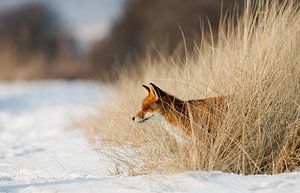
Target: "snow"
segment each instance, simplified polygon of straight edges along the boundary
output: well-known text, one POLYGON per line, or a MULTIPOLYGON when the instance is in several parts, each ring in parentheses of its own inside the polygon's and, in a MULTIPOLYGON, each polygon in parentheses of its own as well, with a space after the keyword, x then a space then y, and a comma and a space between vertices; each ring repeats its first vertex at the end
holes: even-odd
POLYGON ((102 160, 106 158, 95 150, 92 146, 87 143, 81 130, 74 128, 73 121, 94 112, 99 102, 105 103, 114 90, 108 86, 102 86, 95 82, 81 81, 70 82, 64 81, 47 81, 43 82, 16 82, 12 83, 4 82, 0 83, 0 193, 6 192, 39 193, 68 192, 72 193, 81 192, 87 193, 92 192, 114 193, 119 192, 170 192, 174 193, 185 192, 204 192, 217 193, 222 192, 235 193, 261 193, 265 192, 292 193, 300 193, 300 173, 298 172, 275 175, 261 175, 247 176, 217 172, 189 172, 170 176, 155 174, 130 177, 132 176, 110 176, 108 170, 112 166, 102 160))

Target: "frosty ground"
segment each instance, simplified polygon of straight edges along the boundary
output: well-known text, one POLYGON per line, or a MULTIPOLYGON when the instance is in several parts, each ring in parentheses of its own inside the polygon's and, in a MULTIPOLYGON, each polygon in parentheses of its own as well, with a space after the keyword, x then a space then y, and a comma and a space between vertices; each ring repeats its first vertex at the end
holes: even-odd
POLYGON ((86 116, 95 111, 98 103, 106 103, 113 90, 107 86, 102 86, 95 82, 77 81, 72 82, 62 81, 46 81, 44 82, 30 82, 0 83, 0 193, 7 192, 68 192, 72 193, 79 192, 85 193, 94 192, 112 193, 121 192, 208 192, 216 193, 223 192, 237 193, 246 192, 252 193, 257 192, 300 193, 300 173, 296 172, 270 176, 266 175, 247 176, 217 172, 191 172, 169 176, 157 174, 145 175, 133 177, 129 176, 111 176, 108 171, 113 166, 105 161, 105 156, 94 150, 92 146, 87 143, 84 134, 71 123, 75 120, 86 116))

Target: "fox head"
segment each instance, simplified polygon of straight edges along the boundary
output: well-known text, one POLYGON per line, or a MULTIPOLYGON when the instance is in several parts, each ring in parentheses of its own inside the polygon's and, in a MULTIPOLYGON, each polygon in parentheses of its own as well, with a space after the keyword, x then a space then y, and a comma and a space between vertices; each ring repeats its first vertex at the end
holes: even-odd
POLYGON ((149 86, 143 85, 143 86, 146 90, 148 94, 146 98, 143 101, 142 106, 140 111, 136 113, 136 115, 131 119, 135 122, 141 123, 147 121, 147 120, 151 120, 159 118, 164 112, 166 108, 166 99, 167 99, 169 95, 158 87, 152 83, 150 83, 149 86))

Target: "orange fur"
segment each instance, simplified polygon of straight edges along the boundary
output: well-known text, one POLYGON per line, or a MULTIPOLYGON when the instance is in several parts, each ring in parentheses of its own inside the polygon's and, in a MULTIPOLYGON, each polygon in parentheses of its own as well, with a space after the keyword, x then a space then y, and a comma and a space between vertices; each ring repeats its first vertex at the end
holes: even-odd
POLYGON ((184 101, 179 99, 172 95, 168 94, 164 91, 152 83, 150 83, 149 87, 144 85, 143 86, 148 92, 148 96, 144 99, 142 105, 142 109, 133 117, 133 121, 143 122, 149 119, 153 119, 158 115, 167 123, 173 128, 179 128, 180 134, 184 137, 188 137, 192 135, 193 129, 198 128, 204 128, 209 132, 220 124, 222 117, 223 113, 226 109, 226 96, 220 96, 203 99, 192 100, 184 101))

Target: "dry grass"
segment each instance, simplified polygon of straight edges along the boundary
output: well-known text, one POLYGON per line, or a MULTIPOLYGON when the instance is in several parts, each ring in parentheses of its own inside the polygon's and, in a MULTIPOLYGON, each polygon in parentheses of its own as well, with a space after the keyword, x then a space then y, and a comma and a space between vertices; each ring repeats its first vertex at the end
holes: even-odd
POLYGON ((121 77, 117 85, 118 94, 106 108, 101 110, 102 114, 90 123, 87 132, 91 137, 101 137, 99 150, 108 154, 108 158, 114 160, 116 167, 114 173, 118 174, 122 172, 133 175, 155 172, 171 173, 189 170, 204 170, 208 171, 217 170, 246 174, 276 173, 295 170, 300 167, 300 35, 300 15, 298 7, 289 1, 280 6, 275 3, 257 4, 256 12, 252 12, 252 5, 248 4, 247 10, 239 21, 237 27, 233 28, 230 24, 223 24, 220 28, 218 43, 214 45, 213 41, 203 41, 195 50, 196 54, 192 56, 187 56, 185 60, 180 60, 175 57, 163 57, 158 61, 145 60, 143 73, 128 73, 121 77), (231 98, 228 111, 221 126, 217 128, 214 136, 208 135, 203 139, 194 141, 189 147, 180 145, 156 123, 147 123, 136 125, 130 119, 140 107, 141 101, 146 95, 141 85, 152 81, 170 93, 182 99, 202 98, 221 94, 225 95, 230 94, 231 98))

